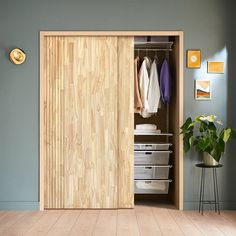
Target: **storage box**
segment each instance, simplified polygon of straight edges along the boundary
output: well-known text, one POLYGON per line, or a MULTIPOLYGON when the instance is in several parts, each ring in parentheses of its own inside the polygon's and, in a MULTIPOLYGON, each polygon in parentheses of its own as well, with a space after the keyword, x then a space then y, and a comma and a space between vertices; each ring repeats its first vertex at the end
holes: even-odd
POLYGON ((168 179, 169 175, 169 171, 172 166, 170 165, 166 165, 168 166, 135 166, 134 169, 134 179, 168 179))
POLYGON ((169 183, 173 181, 170 180, 135 180, 134 183, 134 192, 137 194, 168 194, 169 188, 169 183))
POLYGON ((170 143, 135 143, 134 146, 134 150, 169 150, 169 149, 172 144, 170 143))
POLYGON ((137 165, 168 165, 169 163, 169 156, 172 151, 135 151, 134 154, 134 164, 137 165))

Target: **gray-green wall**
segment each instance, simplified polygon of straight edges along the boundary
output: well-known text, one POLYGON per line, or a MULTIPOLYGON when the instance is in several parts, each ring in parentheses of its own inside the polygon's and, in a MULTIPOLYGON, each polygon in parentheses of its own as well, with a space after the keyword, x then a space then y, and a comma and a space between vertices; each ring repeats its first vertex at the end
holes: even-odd
MULTIPOLYGON (((229 58, 228 69, 224 75, 207 75, 205 65, 205 61, 200 70, 184 70, 184 117, 205 113, 215 113, 225 123, 235 126, 235 96, 236 85, 233 71, 230 67, 235 67, 233 60, 233 45, 230 14, 231 5, 223 0, 127 0, 106 0, 94 1, 69 0, 65 1, 59 0, 24 0, 20 1, 14 0, 0 1, 0 209, 38 209, 38 190, 39 134, 38 130, 39 126, 39 30, 185 30, 185 49, 194 48, 201 48, 203 61, 209 58, 224 59, 225 53, 222 49, 227 49, 229 58), (213 92, 212 101, 195 101, 193 96, 194 80, 196 79, 212 79, 213 92), (14 66, 8 59, 8 51, 14 47, 19 47, 25 50, 27 54, 27 61, 21 66, 14 66)), ((233 185, 236 175, 234 168, 236 161, 234 155, 234 144, 229 147, 223 159, 224 167, 219 173, 220 198, 224 208, 236 208, 236 192, 233 185)), ((193 166, 198 161, 196 154, 186 156, 184 164, 184 197, 185 209, 192 209, 197 206, 199 181, 199 170, 193 166)))

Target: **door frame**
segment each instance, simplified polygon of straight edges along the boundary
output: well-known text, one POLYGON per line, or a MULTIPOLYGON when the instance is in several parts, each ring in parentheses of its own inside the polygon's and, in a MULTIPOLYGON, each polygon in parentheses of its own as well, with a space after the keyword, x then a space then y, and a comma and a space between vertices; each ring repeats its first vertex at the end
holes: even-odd
MULTIPOLYGON (((44 77, 44 38, 48 36, 134 36, 175 36, 179 37, 179 55, 178 60, 179 62, 178 79, 178 127, 180 128, 183 122, 183 87, 184 65, 184 31, 40 31, 40 79, 39 83, 40 90, 39 94, 40 98, 39 111, 40 118, 39 125, 39 209, 44 211, 44 147, 44 124, 43 126, 44 118, 44 83, 43 85, 44 77)), ((178 175, 176 180, 175 178, 176 185, 177 199, 176 206, 179 210, 183 210, 183 146, 182 135, 178 135, 178 144, 179 148, 177 148, 178 156, 177 154, 178 161, 177 159, 178 165, 175 167, 178 175)))

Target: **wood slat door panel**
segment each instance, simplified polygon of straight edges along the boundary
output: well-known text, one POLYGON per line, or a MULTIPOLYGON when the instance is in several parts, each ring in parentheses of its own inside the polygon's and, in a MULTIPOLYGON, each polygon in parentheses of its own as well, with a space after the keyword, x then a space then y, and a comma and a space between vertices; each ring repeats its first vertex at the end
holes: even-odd
MULTIPOLYGON (((44 208, 105 208, 132 207, 132 203, 126 202, 134 200, 129 196, 133 193, 132 184, 127 184, 127 177, 131 177, 133 171, 131 147, 133 138, 132 133, 128 134, 132 121, 129 102, 126 106, 127 99, 132 99, 132 87, 128 93, 129 82, 125 81, 129 75, 119 72, 121 68, 118 59, 127 59, 128 57, 118 55, 120 50, 127 54, 124 41, 120 41, 118 37, 111 37, 107 36, 99 37, 85 36, 81 37, 59 36, 46 36, 44 42, 44 135, 44 208), (128 145, 127 151, 124 150, 125 144, 120 136, 125 135, 125 140, 128 145), (125 94, 122 90, 122 97, 118 94, 122 89, 119 83, 125 86, 125 94), (119 115, 117 111, 127 114, 127 120, 119 115), (119 169, 119 168, 127 168, 128 173, 119 169), (128 190, 128 195, 123 195, 128 190), (118 174, 124 174, 121 178, 118 174), (122 191, 117 188, 122 188, 122 191)), ((131 72, 131 81, 133 70, 126 69, 125 73, 131 72)))
POLYGON ((118 82, 118 89, 119 93, 118 100, 119 103, 118 108, 118 117, 119 121, 118 124, 119 148, 118 171, 118 204, 119 208, 134 208, 134 188, 133 184, 134 174, 134 152, 133 154, 134 146, 134 132, 133 134, 134 126, 134 97, 134 54, 134 37, 118 37, 118 73, 119 77, 118 82))

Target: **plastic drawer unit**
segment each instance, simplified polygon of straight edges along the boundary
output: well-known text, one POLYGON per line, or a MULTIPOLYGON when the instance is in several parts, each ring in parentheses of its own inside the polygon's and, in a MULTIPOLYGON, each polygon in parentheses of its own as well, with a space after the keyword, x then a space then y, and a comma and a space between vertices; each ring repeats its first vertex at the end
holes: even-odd
POLYGON ((137 194, 168 194, 169 188, 169 183, 173 181, 169 180, 134 180, 134 192, 137 194))
POLYGON ((172 166, 171 165, 163 166, 137 166, 137 164, 134 168, 134 176, 135 180, 140 179, 146 180, 149 179, 168 179, 169 175, 169 171, 172 166))
POLYGON ((172 151, 134 151, 134 164, 137 165, 168 165, 169 163, 169 156, 172 151))

